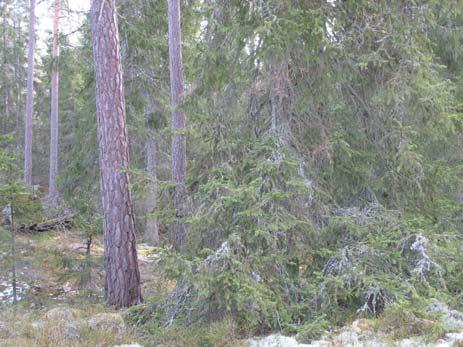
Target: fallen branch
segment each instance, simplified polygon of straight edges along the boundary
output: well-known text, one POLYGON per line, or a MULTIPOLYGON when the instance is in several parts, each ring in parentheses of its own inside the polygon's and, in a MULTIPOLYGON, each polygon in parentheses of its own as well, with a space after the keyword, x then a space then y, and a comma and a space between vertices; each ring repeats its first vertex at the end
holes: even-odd
POLYGON ((39 223, 33 223, 28 225, 22 224, 18 229, 19 232, 24 232, 28 233, 35 232, 44 232, 56 229, 67 229, 73 226, 72 218, 77 214, 72 214, 66 216, 53 219, 39 223))

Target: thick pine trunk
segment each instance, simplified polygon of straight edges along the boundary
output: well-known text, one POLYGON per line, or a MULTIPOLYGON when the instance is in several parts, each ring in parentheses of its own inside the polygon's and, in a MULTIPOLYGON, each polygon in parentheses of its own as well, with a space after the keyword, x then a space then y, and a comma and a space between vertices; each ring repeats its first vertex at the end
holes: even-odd
POLYGON ((60 49, 59 44, 59 21, 61 6, 61 0, 55 0, 53 31, 52 65, 51 90, 51 107, 50 130, 50 155, 49 178, 49 198, 51 207, 56 207, 58 203, 57 177, 58 169, 58 116, 59 84, 59 53, 60 49))
POLYGON ((25 119, 25 130, 24 163, 24 179, 26 184, 32 185, 32 138, 33 134, 32 129, 33 114, 34 82, 34 63, 35 41, 35 6, 36 0, 30 0, 29 36, 28 63, 27 88, 26 114, 25 119))
POLYGON ((182 48, 181 27, 181 17, 180 0, 168 0, 168 20, 169 54, 170 79, 171 87, 172 127, 173 132, 172 143, 172 178, 176 186, 174 198, 174 207, 178 221, 176 222, 174 231, 177 245, 179 248, 184 241, 185 235, 185 226, 183 220, 184 215, 185 195, 186 159, 185 139, 183 133, 185 126, 185 115, 183 110, 179 108, 183 100, 183 91, 184 87, 183 76, 182 48))
POLYGON ((96 100, 98 131, 101 189, 104 218, 105 278, 105 299, 107 304, 117 308, 128 307, 141 302, 140 276, 137 259, 134 219, 131 195, 129 189, 129 178, 127 170, 129 166, 129 158, 122 70, 120 44, 117 24, 116 5, 115 0, 93 0, 91 12, 93 49, 96 90, 96 100))

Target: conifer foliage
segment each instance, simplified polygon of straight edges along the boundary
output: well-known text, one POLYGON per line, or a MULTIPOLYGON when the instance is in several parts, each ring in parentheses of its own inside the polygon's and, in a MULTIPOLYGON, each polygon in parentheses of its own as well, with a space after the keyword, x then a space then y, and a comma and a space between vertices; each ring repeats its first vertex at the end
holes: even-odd
MULTIPOLYGON (((463 32, 463 7, 458 1, 286 0, 273 1, 251 0, 135 0, 131 1, 93 0, 90 19, 84 20, 77 44, 64 33, 59 36, 60 58, 50 56, 55 50, 35 52, 37 74, 33 75, 33 40, 33 7, 23 1, 2 3, 0 59, 1 70, 0 177, 15 184, 0 184, 0 192, 28 191, 18 180, 24 174, 27 182, 46 186, 53 170, 60 202, 78 212, 87 234, 96 235, 103 224, 106 302, 118 308, 135 305, 130 313, 145 330, 232 320, 243 335, 279 330, 304 335, 351 321, 353 317, 386 317, 398 307, 420 307, 434 298, 462 307, 462 196, 463 71, 461 67, 463 32), (143 304, 136 247, 136 240, 157 245, 156 274, 161 290, 143 304), (59 69, 59 94, 47 92, 59 69), (60 119, 48 117, 51 100, 60 119), (50 143, 50 131, 58 124, 60 130, 50 143), (25 160, 25 172, 16 169, 25 160), (26 99, 26 71, 29 67, 26 99)), ((2 204, 12 199, 0 196, 2 204)))

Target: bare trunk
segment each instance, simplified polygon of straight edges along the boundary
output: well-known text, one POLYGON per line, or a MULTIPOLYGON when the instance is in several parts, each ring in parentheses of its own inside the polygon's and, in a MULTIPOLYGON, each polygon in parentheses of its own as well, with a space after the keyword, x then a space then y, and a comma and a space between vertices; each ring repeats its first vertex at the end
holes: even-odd
POLYGON ((34 80, 34 63, 35 41, 35 0, 30 0, 29 36, 28 65, 27 88, 26 114, 25 121, 25 136, 24 159, 24 178, 27 185, 32 185, 32 132, 34 88, 33 84, 34 80))
POLYGON ((127 307, 142 302, 140 283, 140 276, 137 259, 134 219, 131 194, 129 190, 129 176, 127 170, 129 163, 128 141, 127 134, 120 44, 117 24, 116 5, 116 0, 93 0, 91 12, 96 94, 101 189, 104 218, 105 278, 105 299, 107 304, 118 308, 127 307))
POLYGON ((290 133, 289 124, 290 100, 289 96, 290 88, 288 65, 287 60, 273 64, 271 67, 272 80, 271 103, 272 120, 271 127, 271 132, 281 140, 285 140, 290 133))
MULTIPOLYGON (((151 182, 150 187, 148 190, 149 197, 146 200, 147 212, 151 214, 155 211, 156 207, 157 186, 156 163, 156 158, 157 152, 156 143, 154 137, 154 132, 152 128, 148 125, 147 140, 147 171, 151 182)), ((145 236, 145 240, 149 243, 153 245, 158 245, 160 240, 159 239, 159 229, 157 221, 153 216, 148 216, 146 225, 145 236)))
POLYGON ((58 165, 58 128, 59 124, 58 119, 59 84, 59 53, 60 49, 59 44, 59 21, 61 6, 61 0, 55 0, 55 4, 53 28, 53 39, 52 62, 51 93, 51 108, 50 131, 50 155, 49 178, 49 198, 51 207, 57 207, 58 203, 58 193, 56 179, 57 181, 58 165))
POLYGON ((147 172, 149 177, 152 178, 156 178, 155 168, 156 154, 156 145, 154 141, 154 133, 153 129, 149 127, 147 131, 147 159, 146 157, 147 163, 147 172))
POLYGON ((15 31, 18 33, 14 43, 14 50, 16 57, 15 71, 16 89, 16 116, 15 129, 16 141, 18 148, 20 145, 20 126, 21 104, 21 71, 20 58, 19 53, 17 48, 19 43, 21 39, 21 23, 19 20, 17 28, 15 23, 15 31))
POLYGON ((11 202, 10 207, 10 211, 11 215, 10 219, 11 223, 11 229, 12 245, 11 250, 13 259, 12 268, 12 281, 13 299, 13 303, 16 304, 17 302, 17 281, 16 260, 16 236, 14 210, 14 206, 11 202))
POLYGON ((172 178, 176 186, 174 198, 174 208, 176 212, 177 220, 174 231, 177 245, 179 248, 184 241, 185 235, 185 226, 183 221, 184 211, 186 164, 186 158, 185 139, 183 133, 185 126, 185 116, 184 111, 179 108, 183 101, 183 91, 184 87, 183 78, 182 46, 181 29, 181 19, 180 0, 168 0, 168 21, 170 78, 171 88, 172 126, 173 133, 172 142, 172 178))
MULTIPOLYGON (((4 111, 3 118, 3 132, 7 132, 8 131, 7 127, 8 125, 9 111, 9 98, 8 89, 10 88, 5 87, 4 89, 3 102, 3 113, 4 111)), ((7 16, 5 12, 3 19, 3 66, 6 70, 7 60, 7 19, 6 21, 7 16)))

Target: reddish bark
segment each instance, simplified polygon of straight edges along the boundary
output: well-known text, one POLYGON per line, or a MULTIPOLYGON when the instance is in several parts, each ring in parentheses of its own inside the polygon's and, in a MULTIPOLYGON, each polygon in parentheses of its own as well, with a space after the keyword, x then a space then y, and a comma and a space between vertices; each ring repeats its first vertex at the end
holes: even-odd
POLYGON ((54 12, 53 31, 52 66, 51 89, 51 107, 50 130, 50 156, 49 179, 49 199, 52 207, 56 207, 58 203, 58 193, 56 179, 57 181, 58 167, 58 127, 59 125, 58 118, 59 84, 59 53, 60 49, 59 44, 59 21, 61 6, 61 0, 55 0, 54 12))
POLYGON ((27 87, 26 113, 25 122, 25 132, 24 163, 24 178, 27 185, 32 185, 32 138, 33 134, 32 130, 33 110, 34 86, 33 87, 34 77, 34 63, 35 41, 35 8, 36 0, 30 0, 29 36, 28 64, 27 87))
POLYGON ((105 280, 105 299, 107 304, 118 308, 127 307, 141 302, 140 275, 137 260, 134 220, 132 200, 129 188, 129 176, 127 170, 129 163, 128 140, 127 136, 125 106, 121 60, 121 51, 117 23, 116 0, 93 0, 91 12, 93 49, 96 91, 96 100, 98 131, 101 190, 104 216, 105 280))
POLYGON ((184 242, 185 234, 185 226, 182 220, 184 216, 185 183, 186 169, 186 158, 185 139, 182 133, 185 127, 185 116, 184 112, 180 107, 183 101, 183 91, 184 87, 183 74, 181 24, 181 17, 180 0, 168 0, 168 20, 169 54, 170 80, 171 86, 172 128, 173 132, 172 143, 172 177, 173 181, 176 185, 174 200, 174 207, 176 211, 176 215, 179 220, 175 225, 175 234, 177 246, 180 246, 184 242))

